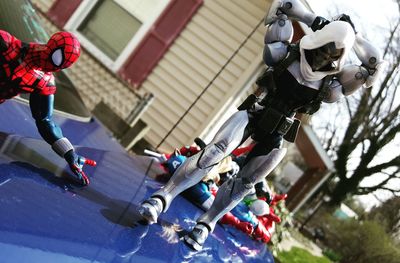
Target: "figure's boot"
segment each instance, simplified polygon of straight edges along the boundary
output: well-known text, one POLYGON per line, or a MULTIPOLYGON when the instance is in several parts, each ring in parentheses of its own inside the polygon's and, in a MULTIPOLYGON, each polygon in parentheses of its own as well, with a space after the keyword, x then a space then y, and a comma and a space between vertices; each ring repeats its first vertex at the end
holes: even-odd
POLYGON ((190 158, 178 168, 171 179, 167 183, 165 186, 156 192, 147 200, 145 200, 139 208, 139 213, 147 220, 149 224, 156 223, 157 219, 161 212, 166 212, 172 201, 178 194, 200 182, 203 177, 213 168, 214 164, 218 163, 224 156, 224 152, 218 152, 218 148, 215 144, 210 146, 198 154, 190 158), (210 162, 203 166, 202 162, 206 154, 214 154, 213 158, 208 159, 210 162))
POLYGON ((213 231, 218 220, 225 214, 235 207, 246 195, 250 193, 254 186, 254 184, 260 181, 266 176, 277 166, 284 156, 286 152, 286 149, 273 149, 268 155, 255 157, 247 164, 243 168, 238 174, 239 178, 228 179, 219 189, 216 197, 210 209, 199 218, 195 227, 189 234, 184 237, 185 242, 192 248, 196 250, 200 250, 208 236, 209 233, 213 231))
POLYGON ((239 111, 232 116, 220 129, 211 143, 198 153, 189 158, 179 167, 166 185, 158 191, 153 194, 150 198, 142 203, 138 209, 139 213, 151 224, 156 222, 161 212, 166 212, 174 198, 183 191, 196 184, 218 163, 227 155, 235 149, 241 142, 244 136, 244 131, 248 121, 247 111, 239 111))

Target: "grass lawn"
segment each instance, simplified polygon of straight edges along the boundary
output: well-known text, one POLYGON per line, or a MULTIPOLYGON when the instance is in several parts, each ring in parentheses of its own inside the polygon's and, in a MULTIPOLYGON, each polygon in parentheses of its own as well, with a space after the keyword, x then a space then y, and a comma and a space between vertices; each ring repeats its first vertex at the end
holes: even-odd
POLYGON ((331 263, 331 262, 328 258, 324 257, 317 257, 311 254, 311 253, 304 249, 296 247, 294 247, 289 251, 283 251, 278 253, 277 260, 275 261, 282 263, 331 263))

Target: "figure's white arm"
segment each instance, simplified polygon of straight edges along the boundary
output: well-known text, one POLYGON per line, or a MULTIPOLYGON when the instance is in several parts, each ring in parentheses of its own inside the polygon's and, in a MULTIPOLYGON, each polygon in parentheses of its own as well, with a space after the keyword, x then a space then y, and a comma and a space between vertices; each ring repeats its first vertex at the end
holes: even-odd
POLYGON ((280 0, 281 4, 278 10, 283 13, 287 15, 290 20, 294 20, 302 22, 311 27, 317 17, 317 15, 313 13, 299 0, 280 0))
POLYGON ((286 57, 288 51, 287 47, 291 41, 293 36, 293 27, 290 20, 288 20, 287 16, 281 13, 277 18, 277 19, 267 26, 267 28, 264 40, 265 45, 263 55, 263 60, 268 66, 272 66, 286 57))
POLYGON ((325 102, 334 102, 340 99, 341 97, 350 95, 363 86, 367 88, 371 87, 375 83, 382 71, 385 61, 381 57, 380 53, 377 48, 359 34, 356 35, 356 40, 353 48, 357 56, 361 62, 361 65, 350 64, 343 67, 342 71, 337 76, 337 80, 333 81, 330 86, 330 97, 325 100, 325 102))
POLYGON ((274 0, 266 16, 265 21, 267 28, 264 41, 265 42, 264 55, 264 61, 267 65, 272 66, 287 56, 287 45, 291 42, 293 35, 293 28, 291 20, 301 21, 311 27, 314 31, 320 29, 330 21, 316 15, 306 8, 300 0, 274 0))
POLYGON ((361 67, 368 71, 368 75, 365 80, 365 87, 369 88, 375 83, 379 75, 381 74, 383 66, 385 62, 382 57, 378 49, 374 46, 367 40, 357 33, 355 43, 353 47, 357 56, 361 62, 361 67))
POLYGON ((317 15, 312 12, 299 0, 274 0, 269 10, 265 19, 265 23, 266 25, 270 24, 274 22, 278 19, 281 14, 285 14, 289 20, 294 20, 302 22, 309 26, 313 31, 320 29, 325 25, 329 23, 329 21, 322 17, 317 15))

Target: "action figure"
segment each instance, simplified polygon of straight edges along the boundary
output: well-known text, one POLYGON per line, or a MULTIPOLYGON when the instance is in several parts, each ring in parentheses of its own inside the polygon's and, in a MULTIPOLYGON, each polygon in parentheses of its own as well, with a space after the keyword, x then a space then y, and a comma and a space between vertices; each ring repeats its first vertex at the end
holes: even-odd
POLYGON ((255 94, 249 96, 233 115, 226 121, 209 144, 197 154, 191 157, 179 167, 166 185, 141 204, 139 211, 150 224, 156 222, 161 212, 166 212, 174 198, 181 192, 197 183, 221 160, 251 136, 256 144, 247 157, 245 164, 236 177, 227 181, 219 188, 216 198, 209 210, 197 219, 197 223, 191 232, 184 237, 185 243, 195 250, 200 250, 219 219, 239 203, 253 188, 255 184, 263 180, 280 162, 287 151, 281 148, 283 139, 294 142, 300 122, 294 118, 296 113, 314 114, 322 102, 335 102, 343 96, 349 95, 362 86, 370 87, 377 78, 382 61, 377 49, 355 32, 349 16, 343 15, 329 21, 308 11, 299 0, 275 0, 266 19, 267 28, 263 60, 269 66, 256 82, 259 88, 255 94), (293 34, 292 20, 298 20, 312 28, 313 32, 303 37, 299 43, 290 44, 293 34), (353 46, 362 65, 344 65, 348 53, 353 46))
MULTIPOLYGON (((236 175, 240 169, 230 156, 229 156, 224 159, 211 171, 198 183, 182 192, 182 196, 204 210, 208 210, 214 200, 215 193, 213 196, 211 189, 218 187, 217 184, 236 175)), ((175 149, 173 153, 169 154, 159 154, 148 150, 144 150, 147 154, 157 158, 160 162, 161 166, 166 173, 156 175, 156 180, 160 182, 167 182, 178 168, 180 166, 187 160, 187 158, 199 152, 201 148, 196 146, 185 146, 180 149, 175 149)))
POLYGON ((77 60, 80 54, 80 43, 74 35, 68 32, 58 32, 51 36, 47 44, 31 43, 25 43, 15 37, 7 32, 0 30, 0 103, 21 93, 30 93, 29 102, 32 115, 35 120, 39 132, 45 141, 51 145, 53 150, 60 156, 66 160, 70 168, 81 184, 87 185, 90 181, 82 169, 84 164, 95 166, 96 162, 78 155, 69 140, 63 136, 61 129, 52 119, 54 103, 54 96, 56 89, 53 73, 69 67, 77 60))

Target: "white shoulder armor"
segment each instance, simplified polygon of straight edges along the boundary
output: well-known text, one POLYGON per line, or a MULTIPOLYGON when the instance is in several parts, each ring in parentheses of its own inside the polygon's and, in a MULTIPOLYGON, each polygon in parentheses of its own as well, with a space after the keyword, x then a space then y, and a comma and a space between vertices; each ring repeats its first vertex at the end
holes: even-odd
POLYGON ((287 19, 287 16, 282 14, 272 23, 267 26, 266 35, 265 33, 264 43, 266 44, 276 42, 281 42, 290 43, 293 37, 294 30, 291 21, 287 19))
POLYGON ((263 55, 263 59, 266 65, 271 66, 275 65, 278 62, 282 60, 286 57, 288 52, 287 47, 288 45, 284 43, 280 42, 274 42, 276 43, 267 44, 265 45, 263 55))

